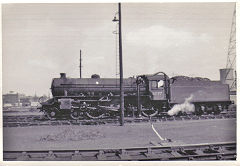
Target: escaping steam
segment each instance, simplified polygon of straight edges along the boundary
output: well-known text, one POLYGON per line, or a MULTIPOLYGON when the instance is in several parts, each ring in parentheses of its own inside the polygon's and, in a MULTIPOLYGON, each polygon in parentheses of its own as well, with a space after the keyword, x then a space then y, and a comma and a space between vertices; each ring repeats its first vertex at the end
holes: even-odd
POLYGON ((193 97, 192 93, 191 96, 185 99, 184 103, 180 104, 178 104, 174 105, 172 109, 168 111, 168 115, 172 116, 178 114, 180 112, 186 112, 186 113, 190 112, 194 112, 195 108, 193 104, 192 105, 191 101, 193 97))

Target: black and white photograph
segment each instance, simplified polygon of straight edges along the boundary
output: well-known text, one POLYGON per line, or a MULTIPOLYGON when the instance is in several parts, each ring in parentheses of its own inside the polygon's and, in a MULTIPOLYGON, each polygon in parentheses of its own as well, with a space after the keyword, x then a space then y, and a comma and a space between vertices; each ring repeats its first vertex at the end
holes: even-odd
POLYGON ((82 3, 1 3, 2 23, 2 143, 3 162, 14 161, 127 161, 135 162, 140 161, 187 161, 208 161, 225 160, 236 161, 237 157, 237 110, 236 31, 236 2, 184 2, 180 3, 174 2, 136 2, 82 3))

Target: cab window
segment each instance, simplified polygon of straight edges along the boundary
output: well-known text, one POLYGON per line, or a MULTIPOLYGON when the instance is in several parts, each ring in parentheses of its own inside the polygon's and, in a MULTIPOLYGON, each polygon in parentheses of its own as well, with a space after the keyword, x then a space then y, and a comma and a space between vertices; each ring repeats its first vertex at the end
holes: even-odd
POLYGON ((156 89, 160 88, 164 86, 164 81, 163 80, 159 80, 157 81, 151 81, 151 85, 152 89, 156 89))
POLYGON ((164 83, 164 81, 162 80, 158 81, 157 84, 158 88, 163 87, 164 83))
POLYGON ((155 89, 157 87, 156 83, 158 82, 154 81, 151 81, 151 85, 152 89, 155 89))

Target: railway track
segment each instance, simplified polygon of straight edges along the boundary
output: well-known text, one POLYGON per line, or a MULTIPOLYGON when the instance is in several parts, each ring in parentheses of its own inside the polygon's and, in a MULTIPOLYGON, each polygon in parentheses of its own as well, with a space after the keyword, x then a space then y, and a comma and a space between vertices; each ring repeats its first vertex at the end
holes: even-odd
MULTIPOLYGON (((70 125, 94 125, 111 124, 115 124, 119 123, 119 119, 117 118, 98 119, 84 120, 71 120, 67 119, 55 120, 46 120, 46 118, 42 115, 25 115, 23 116, 3 116, 3 127, 17 127, 38 126, 43 126, 70 125)), ((206 115, 198 116, 194 115, 182 116, 160 117, 154 117, 148 118, 144 117, 138 118, 126 117, 125 119, 125 123, 131 123, 152 122, 160 122, 171 121, 190 120, 194 120, 215 119, 221 119, 232 118, 236 118, 236 114, 235 112, 233 113, 214 115, 206 115)))
POLYGON ((109 149, 87 150, 82 150, 78 149, 70 150, 56 150, 34 151, 3 151, 3 157, 4 161, 59 161, 95 161, 99 160, 108 161, 141 161, 154 160, 158 161, 171 160, 236 160, 236 142, 228 142, 226 143, 202 144, 174 146, 161 146, 139 147, 132 148, 114 149, 109 149))

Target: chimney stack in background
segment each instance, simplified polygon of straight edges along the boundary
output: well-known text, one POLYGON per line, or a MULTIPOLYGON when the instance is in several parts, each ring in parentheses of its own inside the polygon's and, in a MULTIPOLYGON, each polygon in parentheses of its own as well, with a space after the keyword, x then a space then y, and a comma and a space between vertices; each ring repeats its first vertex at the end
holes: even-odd
POLYGON ((60 78, 62 79, 66 79, 66 73, 60 73, 60 78))
POLYGON ((220 69, 220 79, 221 83, 225 84, 229 84, 231 86, 234 80, 233 69, 231 68, 227 68, 223 69, 220 69))

